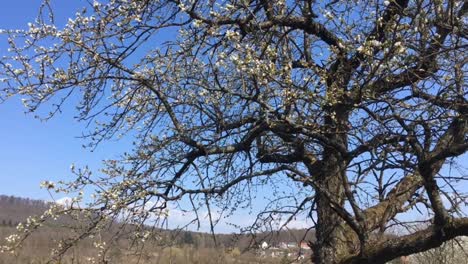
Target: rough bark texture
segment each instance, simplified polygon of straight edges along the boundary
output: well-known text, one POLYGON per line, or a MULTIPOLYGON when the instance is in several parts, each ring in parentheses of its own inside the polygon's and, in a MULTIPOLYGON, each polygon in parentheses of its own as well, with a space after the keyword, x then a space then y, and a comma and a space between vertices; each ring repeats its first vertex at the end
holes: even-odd
POLYGON ((314 263, 337 263, 341 256, 346 255, 348 250, 348 245, 344 243, 343 239, 345 238, 342 219, 332 207, 342 206, 344 202, 344 191, 341 182, 343 171, 340 161, 336 156, 331 154, 325 156, 327 161, 322 170, 317 183, 325 191, 318 191, 316 200, 317 208, 318 227, 316 231, 317 241, 314 249, 314 263), (337 205, 332 206, 333 203, 337 205))
MULTIPOLYGON (((355 231, 345 227, 349 227, 345 222, 350 216, 342 209, 346 198, 344 185, 348 184, 342 181, 347 178, 346 171, 346 159, 340 151, 333 147, 325 147, 323 157, 322 165, 318 173, 316 173, 317 191, 316 199, 317 207, 317 224, 316 237, 317 235, 316 247, 312 249, 314 253, 313 262, 321 264, 330 263, 335 264, 339 263, 343 257, 353 253, 356 249, 355 231)), ((326 136, 340 146, 342 150, 347 149, 348 140, 345 132, 346 128, 345 124, 348 117, 347 112, 342 109, 340 105, 333 105, 330 110, 333 113, 328 116, 325 121, 324 129, 331 132, 326 136)), ((336 94, 331 96, 334 99, 341 96, 336 94)))

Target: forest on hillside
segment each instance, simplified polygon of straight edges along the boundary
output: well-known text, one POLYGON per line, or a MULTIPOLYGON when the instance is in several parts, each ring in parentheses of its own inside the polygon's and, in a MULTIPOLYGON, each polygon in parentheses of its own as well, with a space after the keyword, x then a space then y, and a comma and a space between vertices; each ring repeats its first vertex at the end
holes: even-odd
MULTIPOLYGON (((130 236, 131 226, 124 227, 128 232, 121 232, 122 226, 118 223, 114 223, 104 232, 100 233, 102 244, 112 240, 112 246, 107 255, 112 263, 232 263, 287 263, 297 260, 299 249, 294 247, 287 251, 291 257, 283 257, 260 256, 259 249, 259 244, 265 241, 273 247, 281 243, 298 244, 303 239, 312 239, 313 231, 305 237, 306 230, 291 229, 273 233, 258 234, 254 236, 247 234, 214 234, 181 230, 160 230, 161 237, 146 240, 144 244, 138 243, 130 236), (120 232, 117 237, 116 232, 120 232)), ((22 263, 45 263, 49 260, 52 253, 51 249, 56 248, 61 239, 65 238, 74 233, 72 221, 63 217, 53 222, 48 222, 46 227, 34 233, 30 239, 26 240, 21 250, 15 254, 1 253, 0 258, 0 264, 22 263)), ((15 233, 17 226, 27 220, 29 216, 41 214, 50 207, 53 203, 43 201, 4 195, 0 195, 0 237, 3 238, 15 233)), ((98 253, 100 245, 88 239, 80 242, 78 246, 69 250, 60 263, 91 263, 98 261, 95 257, 98 253)))

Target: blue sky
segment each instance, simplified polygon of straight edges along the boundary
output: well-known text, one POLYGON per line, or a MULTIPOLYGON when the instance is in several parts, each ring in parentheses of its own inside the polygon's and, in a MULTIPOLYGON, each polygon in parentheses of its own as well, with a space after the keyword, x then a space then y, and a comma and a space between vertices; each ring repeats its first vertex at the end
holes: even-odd
MULTIPOLYGON (((73 162, 79 165, 89 165, 93 168, 99 167, 102 159, 112 157, 112 153, 116 153, 120 147, 114 142, 108 142, 93 153, 81 148, 83 141, 77 138, 84 129, 83 125, 76 122, 73 118, 73 112, 65 110, 64 114, 59 115, 48 122, 42 122, 29 114, 25 114, 19 98, 17 97, 0 105, 1 124, 0 131, 0 177, 1 181, 0 188, 0 194, 12 195, 42 199, 50 199, 48 192, 39 188, 40 182, 44 180, 54 180, 71 178, 70 166, 73 162)), ((5 29, 26 28, 27 24, 35 19, 42 0, 17 0, 13 1, 2 1, 2 7, 0 11, 0 28, 5 29)), ((81 0, 71 1, 51 1, 57 13, 57 23, 64 23, 68 17, 73 15, 79 7, 84 6, 85 1, 81 0)), ((5 39, 0 37, 0 55, 4 55, 6 51, 5 39)))

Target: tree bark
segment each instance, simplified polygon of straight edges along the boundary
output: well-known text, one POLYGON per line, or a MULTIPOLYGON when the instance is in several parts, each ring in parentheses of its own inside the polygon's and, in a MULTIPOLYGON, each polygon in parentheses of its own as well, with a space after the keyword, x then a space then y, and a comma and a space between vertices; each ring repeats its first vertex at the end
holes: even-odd
MULTIPOLYGON (((346 160, 342 153, 332 146, 324 148, 323 163, 320 172, 315 174, 317 183, 316 196, 317 216, 316 245, 313 249, 313 263, 322 264, 330 264, 339 263, 342 258, 354 251, 355 244, 355 240, 350 237, 355 234, 349 234, 349 229, 345 229, 344 219, 337 210, 343 207, 345 199, 345 192, 343 180, 346 175, 346 160)), ((347 114, 342 113, 335 116, 331 115, 326 118, 325 123, 328 130, 333 130, 328 135, 329 138, 341 145, 343 149, 347 149, 347 136, 344 132, 347 118, 347 114)))
POLYGON ((341 174, 344 173, 339 167, 336 157, 328 156, 327 162, 324 166, 323 174, 318 182, 327 192, 321 191, 317 191, 317 197, 316 201, 317 205, 317 216, 318 220, 316 233, 317 239, 317 245, 314 249, 314 263, 322 264, 323 263, 338 263, 341 256, 347 252, 347 249, 343 242, 343 237, 344 237, 342 225, 343 221, 335 210, 331 206, 332 201, 339 204, 343 204, 344 193, 342 185, 340 181, 341 174), (332 197, 328 197, 328 194, 332 194, 332 197))

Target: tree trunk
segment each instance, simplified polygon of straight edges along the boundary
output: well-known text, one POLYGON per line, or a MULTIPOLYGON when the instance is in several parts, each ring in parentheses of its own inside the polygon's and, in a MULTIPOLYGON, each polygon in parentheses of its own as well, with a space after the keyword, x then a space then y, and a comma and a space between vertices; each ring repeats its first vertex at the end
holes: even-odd
MULTIPOLYGON (((338 207, 342 208, 345 201, 345 195, 343 179, 346 175, 346 163, 345 159, 339 151, 333 147, 324 148, 323 163, 317 176, 316 180, 318 187, 316 191, 316 196, 317 216, 318 220, 316 228, 316 243, 313 249, 313 262, 317 264, 332 264, 339 263, 343 256, 348 255, 356 245, 353 245, 353 240, 347 232, 344 227, 344 221, 336 211, 332 208, 334 203, 338 207)), ((341 145, 343 149, 347 149, 347 138, 346 133, 342 133, 346 130, 346 121, 347 115, 343 113, 333 118, 326 118, 325 123, 332 132, 327 135, 331 140, 341 145)))
POLYGON ((322 174, 317 182, 324 190, 322 191, 317 191, 317 197, 316 201, 317 205, 317 214, 318 220, 316 234, 317 238, 316 245, 314 249, 314 263, 322 264, 327 263, 338 263, 340 256, 342 256, 348 252, 348 247, 346 243, 343 239, 345 234, 343 232, 343 220, 331 206, 332 203, 336 203, 342 205, 344 202, 344 192, 341 180, 342 174, 345 173, 341 168, 336 157, 330 156, 324 158, 325 162, 322 174))

